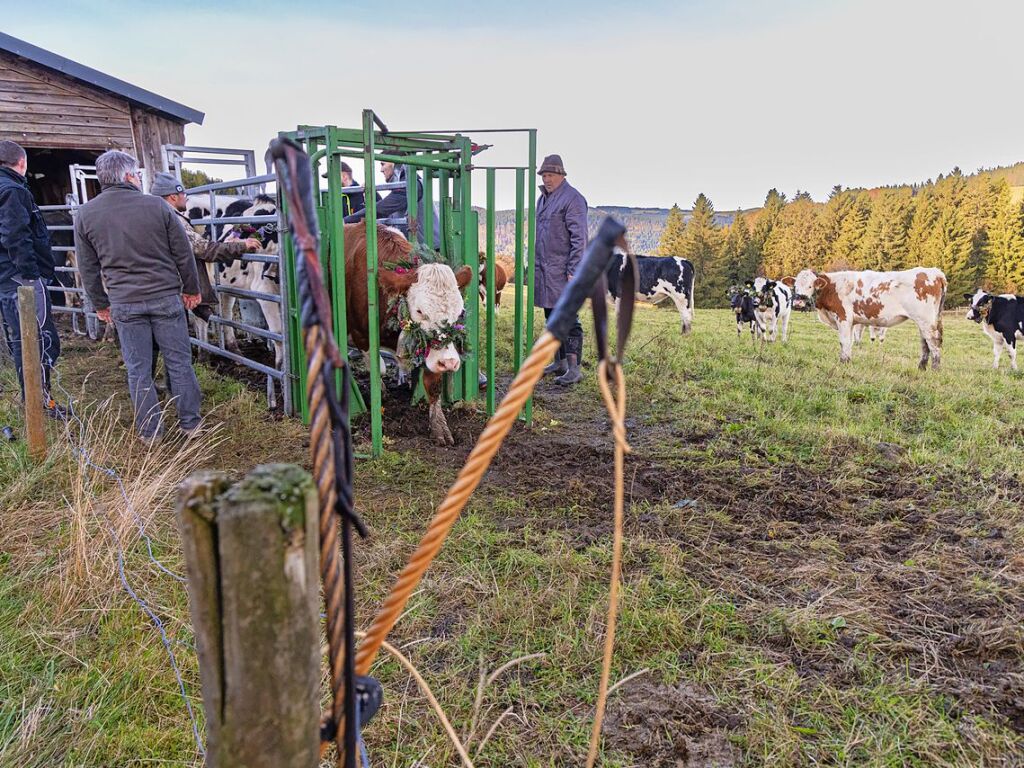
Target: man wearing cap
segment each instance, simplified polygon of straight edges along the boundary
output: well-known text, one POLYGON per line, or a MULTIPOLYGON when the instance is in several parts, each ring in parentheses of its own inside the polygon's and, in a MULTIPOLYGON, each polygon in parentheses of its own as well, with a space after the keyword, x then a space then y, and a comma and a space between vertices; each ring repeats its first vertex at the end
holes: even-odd
POLYGON ((24 385, 21 348, 21 330, 18 305, 18 286, 31 286, 35 295, 36 314, 39 331, 44 402, 50 416, 60 417, 64 414, 50 395, 50 374, 60 352, 60 344, 47 285, 55 278, 55 266, 48 233, 42 214, 35 203, 27 181, 27 152, 14 141, 0 141, 0 319, 8 346, 12 354, 24 399, 24 385))
MULTIPOLYGON (((549 317, 555 305, 581 261, 587 244, 587 203, 584 197, 566 181, 566 173, 560 155, 549 155, 544 160, 538 173, 542 180, 536 214, 537 218, 534 296, 535 305, 544 309, 545 317, 549 317)), ((556 354, 556 360, 545 368, 545 374, 557 374, 556 383, 563 386, 575 385, 583 378, 578 366, 582 360, 583 331, 578 317, 566 340, 556 354)))
MULTIPOLYGON (((343 217, 351 216, 355 212, 362 211, 365 207, 365 195, 363 191, 342 192, 342 213, 343 217)), ((341 180, 341 186, 344 188, 358 186, 354 179, 352 168, 346 162, 342 161, 340 170, 341 180)), ((378 192, 376 199, 378 203, 382 200, 378 192)), ((321 175, 326 179, 329 174, 325 173, 321 175)))
POLYGON ((187 434, 196 434, 200 423, 201 391, 191 363, 191 347, 185 310, 194 309, 202 299, 195 259, 181 221, 161 199, 142 193, 139 166, 133 156, 111 149, 98 157, 95 166, 102 193, 78 209, 75 222, 75 238, 79 270, 85 291, 102 321, 116 324, 139 436, 147 445, 157 442, 163 434, 160 407, 151 373, 154 340, 162 352, 180 427, 187 434))
MULTIPOLYGON (((392 217, 403 217, 407 216, 408 199, 407 188, 393 189, 381 199, 379 195, 376 210, 377 221, 381 221, 392 217)), ((410 169, 404 164, 382 161, 379 167, 386 183, 398 183, 405 182, 410 169)), ((424 191, 422 179, 416 174, 417 196, 417 211, 418 223, 416 235, 421 242, 425 242, 425 224, 424 191)), ((365 219, 366 213, 365 206, 344 218, 344 223, 356 223, 365 219)), ((436 214, 432 211, 433 227, 433 239, 435 246, 440 240, 440 224, 436 214)), ((399 224, 395 226, 408 238, 408 224, 399 224)), ((390 150, 390 154, 399 155, 404 154, 399 150, 390 150)))
POLYGON ((163 198, 184 226, 185 232, 195 259, 202 301, 192 309, 192 313, 207 323, 217 307, 217 297, 206 265, 218 262, 230 264, 242 255, 260 250, 262 244, 258 238, 217 242, 206 239, 194 227, 186 214, 187 206, 185 189, 175 176, 169 173, 158 173, 154 179, 150 193, 163 198))

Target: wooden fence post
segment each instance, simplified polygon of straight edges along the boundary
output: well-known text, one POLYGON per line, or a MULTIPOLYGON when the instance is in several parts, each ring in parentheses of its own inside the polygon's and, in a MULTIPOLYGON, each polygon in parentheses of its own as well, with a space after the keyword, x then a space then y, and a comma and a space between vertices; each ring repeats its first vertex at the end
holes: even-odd
POLYGON ((319 752, 320 648, 318 558, 318 506, 315 488, 308 474, 295 465, 261 465, 229 489, 223 473, 199 472, 187 479, 179 491, 178 512, 187 566, 189 600, 195 633, 207 727, 207 767, 212 768, 316 768, 319 752))
POLYGON ((44 421, 43 388, 38 321, 37 319, 35 294, 33 286, 19 286, 18 291, 19 320, 21 331, 21 349, 24 390, 25 419, 27 440, 30 457, 38 461, 44 460, 47 452, 47 445, 44 421))

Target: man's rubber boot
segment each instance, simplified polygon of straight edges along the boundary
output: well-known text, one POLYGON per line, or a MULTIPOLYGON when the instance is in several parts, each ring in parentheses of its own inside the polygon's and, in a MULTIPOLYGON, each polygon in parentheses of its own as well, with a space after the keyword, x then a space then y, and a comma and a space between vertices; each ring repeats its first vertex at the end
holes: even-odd
POLYGON ((556 358, 554 362, 545 367, 544 372, 544 376, 552 375, 556 375, 560 376, 565 374, 568 370, 568 366, 565 354, 559 349, 556 353, 556 358))
POLYGON ((577 355, 573 354, 567 354, 567 371, 562 375, 555 379, 555 383, 561 386, 570 386, 578 383, 582 380, 583 376, 580 370, 577 360, 577 355))

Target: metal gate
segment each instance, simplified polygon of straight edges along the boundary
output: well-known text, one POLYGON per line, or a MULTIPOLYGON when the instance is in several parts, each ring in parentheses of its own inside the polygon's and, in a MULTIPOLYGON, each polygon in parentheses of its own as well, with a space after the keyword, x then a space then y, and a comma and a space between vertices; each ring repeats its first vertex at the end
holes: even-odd
MULTIPOLYGON (((191 342, 195 346, 266 375, 268 406, 276 406, 277 391, 281 392, 282 407, 285 415, 293 415, 292 395, 288 370, 290 355, 287 334, 278 334, 244 321, 221 317, 219 312, 210 318, 211 326, 219 329, 215 336, 220 344, 213 344, 195 338, 193 328, 191 342), (224 348, 223 327, 229 327, 265 341, 282 343, 284 353, 281 367, 269 366, 224 348)), ((165 164, 180 178, 181 166, 188 162, 207 163, 201 153, 210 152, 227 155, 230 162, 213 159, 214 164, 242 165, 247 173, 246 177, 187 190, 190 195, 207 193, 214 199, 218 191, 235 188, 262 193, 268 184, 275 181, 274 174, 256 176, 254 153, 249 151, 167 145, 164 149, 165 164)), ((75 249, 73 238, 75 211, 93 196, 97 181, 94 166, 75 164, 68 167, 73 191, 63 205, 41 206, 55 251, 73 256, 75 249)), ((67 284, 49 285, 50 294, 64 293, 67 306, 53 306, 54 311, 70 314, 73 332, 94 339, 99 338, 101 325, 84 289, 76 266, 73 262, 56 268, 67 284)), ((216 294, 271 302, 281 307, 282 317, 286 314, 287 300, 281 279, 282 291, 277 294, 262 293, 220 285, 215 269, 216 294)), ((263 225, 274 223, 280 227, 279 215, 250 217, 218 217, 213 203, 210 216, 194 221, 196 225, 249 224, 263 225)), ((241 258, 246 261, 279 264, 279 256, 272 254, 247 254, 241 258)))

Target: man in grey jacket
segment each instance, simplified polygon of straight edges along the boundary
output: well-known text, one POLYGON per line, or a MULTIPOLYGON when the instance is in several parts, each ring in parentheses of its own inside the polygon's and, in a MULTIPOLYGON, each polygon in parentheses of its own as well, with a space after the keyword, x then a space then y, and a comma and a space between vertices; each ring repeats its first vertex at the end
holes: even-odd
POLYGON ((151 370, 154 341, 163 353, 170 388, 174 395, 180 428, 190 434, 199 427, 201 397, 198 382, 191 363, 191 351, 185 310, 195 308, 202 298, 194 257, 182 223, 160 197, 142 194, 137 160, 125 153, 111 149, 96 160, 96 173, 102 188, 101 194, 81 207, 76 214, 75 235, 78 266, 83 285, 101 320, 116 324, 139 436, 147 443, 157 442, 164 432, 151 370))
MULTIPOLYGON (((583 195, 565 181, 566 171, 559 155, 549 155, 544 160, 538 173, 542 177, 541 194, 537 206, 537 229, 536 233, 534 303, 543 309, 548 317, 581 261, 587 244, 587 203, 583 195)), ((545 374, 560 374, 555 382, 563 386, 575 385, 583 378, 578 365, 582 361, 583 331, 578 318, 564 343, 557 353, 555 362, 545 368, 545 374)))

